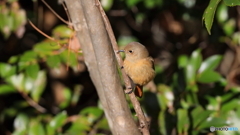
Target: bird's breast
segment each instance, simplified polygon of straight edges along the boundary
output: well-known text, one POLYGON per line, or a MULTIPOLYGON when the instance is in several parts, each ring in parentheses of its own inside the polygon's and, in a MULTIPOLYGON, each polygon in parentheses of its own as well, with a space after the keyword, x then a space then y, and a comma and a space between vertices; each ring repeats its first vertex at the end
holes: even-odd
POLYGON ((144 85, 146 84, 154 78, 155 74, 155 72, 153 68, 153 64, 152 59, 148 58, 144 58, 146 59, 142 59, 135 61, 124 60, 124 67, 125 71, 130 78, 132 79, 135 84, 144 85))

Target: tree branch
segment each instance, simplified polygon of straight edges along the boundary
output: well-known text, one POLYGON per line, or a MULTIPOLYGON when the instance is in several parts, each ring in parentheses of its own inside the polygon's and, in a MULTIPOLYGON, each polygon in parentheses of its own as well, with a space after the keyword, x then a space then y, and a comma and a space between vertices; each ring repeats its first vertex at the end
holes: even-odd
MULTIPOLYGON (((115 52, 115 55, 117 59, 118 63, 120 67, 124 64, 123 63, 121 56, 116 52, 119 50, 114 34, 111 26, 107 16, 106 15, 103 9, 99 0, 96 0, 96 4, 98 7, 100 11, 104 21, 105 26, 111 41, 111 43, 115 52)), ((140 128, 143 134, 144 135, 148 135, 150 134, 148 128, 149 128, 149 124, 146 119, 142 110, 140 104, 135 95, 134 92, 131 92, 129 95, 131 101, 133 105, 135 111, 140 122, 140 128)), ((125 83, 126 88, 132 88, 130 79, 129 78, 126 74, 124 70, 124 68, 121 68, 122 75, 125 83)))
POLYGON ((77 36, 82 48, 85 61, 89 71, 92 80, 96 88, 101 102, 112 133, 117 135, 139 135, 140 133, 133 119, 129 108, 125 98, 118 73, 116 64, 115 55, 112 47, 106 30, 104 24, 101 14, 96 6, 94 0, 65 0, 75 31, 76 29, 77 36))

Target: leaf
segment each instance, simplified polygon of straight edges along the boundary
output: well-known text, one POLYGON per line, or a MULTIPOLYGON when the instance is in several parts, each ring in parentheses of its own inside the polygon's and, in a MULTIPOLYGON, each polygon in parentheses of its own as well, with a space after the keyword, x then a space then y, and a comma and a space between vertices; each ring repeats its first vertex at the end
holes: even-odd
POLYGON ((37 75, 37 77, 34 81, 33 83, 33 87, 30 94, 31 94, 32 99, 37 102, 38 102, 41 96, 46 85, 47 78, 46 75, 45 71, 39 71, 37 75))
POLYGON ((56 130, 64 125, 65 122, 67 118, 67 115, 65 111, 62 112, 57 115, 50 121, 49 126, 55 130, 56 130))
POLYGON ((189 124, 188 113, 186 109, 178 109, 177 112, 177 121, 178 119, 177 126, 178 134, 182 134, 187 133, 189 126, 189 124))
POLYGON ((17 91, 13 86, 5 84, 1 84, 3 85, 0 85, 0 95, 2 95, 12 93, 17 92, 17 91))
POLYGON ((51 68, 55 68, 60 66, 61 62, 61 60, 59 56, 57 55, 51 55, 53 56, 49 56, 47 59, 47 65, 51 68))
POLYGON ((206 96, 206 100, 207 99, 209 103, 207 107, 208 110, 212 110, 219 111, 217 110, 221 107, 219 107, 221 103, 221 102, 218 101, 222 99, 218 97, 216 97, 206 96))
POLYGON ((157 95, 158 101, 162 110, 164 110, 168 108, 166 107, 172 108, 173 106, 172 107, 174 99, 174 93, 173 95, 171 87, 168 86, 163 84, 159 84, 161 85, 158 85, 157 89, 159 94, 157 95))
MULTIPOLYGON (((73 36, 73 30, 71 29, 66 25, 58 25, 57 28, 56 26, 52 32, 54 34, 52 34, 55 39, 63 39, 66 38, 67 40, 73 36)), ((68 42, 65 40, 63 43, 65 42, 66 43, 68 42)), ((58 41, 61 42, 60 40, 58 41)))
POLYGON ((239 106, 240 104, 239 100, 235 99, 232 100, 222 105, 221 110, 222 113, 227 113, 229 111, 233 110, 239 106))
POLYGON ((76 121, 73 122, 71 126, 66 132, 67 134, 72 135, 79 135, 75 133, 81 133, 81 135, 87 135, 87 133, 85 133, 91 129, 91 125, 88 121, 87 118, 80 115, 79 116, 76 121))
POLYGON ((221 0, 210 0, 210 2, 208 6, 205 10, 202 18, 202 21, 204 21, 206 27, 209 34, 211 35, 211 29, 214 18, 215 12, 218 5, 221 0))
POLYGON ((156 7, 158 7, 162 6, 163 2, 163 0, 145 0, 143 1, 145 6, 149 9, 156 7))
POLYGON ((113 0, 101 0, 101 5, 102 5, 104 10, 106 11, 110 10, 113 4, 113 0))
POLYGON ((227 125, 227 121, 225 119, 212 117, 208 117, 205 121, 201 122, 203 123, 199 125, 198 130, 205 129, 203 128, 208 128, 212 126, 217 127, 222 127, 226 125, 227 125))
POLYGON ((201 50, 202 49, 198 49, 194 51, 191 56, 189 62, 192 66, 195 73, 196 71, 197 73, 197 69, 198 70, 200 66, 202 61, 201 50))
POLYGON ((15 74, 16 72, 16 67, 14 66, 12 66, 8 64, 4 63, 0 63, 0 77, 6 78, 15 74))
POLYGON ((8 63, 12 64, 17 62, 19 58, 19 56, 11 56, 8 61, 8 63))
POLYGON ((75 106, 79 100, 82 93, 83 87, 82 85, 75 85, 74 88, 73 95, 72 93, 71 105, 75 106))
POLYGON ((134 6, 140 2, 141 1, 143 0, 127 0, 125 1, 128 7, 130 8, 134 6))
POLYGON ((214 70, 219 64, 222 59, 222 56, 220 55, 214 55, 210 57, 205 60, 204 61, 201 65, 199 70, 198 71, 199 74, 201 74, 201 73, 214 70))
POLYGON ((52 55, 53 53, 52 51, 59 49, 60 49, 60 47, 56 42, 48 40, 41 42, 35 45, 33 50, 38 54, 43 57, 43 56, 48 55, 52 55))
POLYGON ((195 85, 196 71, 195 73, 194 65, 193 65, 190 63, 189 62, 185 70, 186 82, 189 84, 187 85, 193 86, 191 85, 195 85))
POLYGON ((224 4, 226 4, 228 6, 236 6, 240 5, 240 0, 223 0, 224 4))
POLYGON ((73 67, 77 65, 78 63, 77 59, 77 55, 74 53, 70 51, 66 50, 62 53, 61 52, 60 58, 61 56, 61 60, 64 64, 65 63, 70 66, 73 67))
POLYGON ((29 124, 29 128, 28 135, 45 135, 45 131, 43 125, 40 121, 36 119, 32 119, 29 124))
POLYGON ((204 72, 198 75, 200 76, 197 77, 197 81, 201 83, 210 83, 220 81, 221 77, 222 78, 220 74, 214 71, 208 71, 208 70, 204 72))
POLYGON ((37 79, 36 78, 40 69, 38 64, 31 64, 33 65, 28 65, 30 66, 26 67, 26 74, 33 79, 37 79))
POLYGON ((21 113, 19 114, 18 114, 16 118, 14 120, 14 129, 17 130, 21 131, 26 130, 28 130, 29 117, 26 115, 21 113))
POLYGON ((7 79, 7 83, 8 82, 13 85, 16 89, 20 91, 24 91, 24 77, 25 79, 24 74, 20 73, 22 74, 16 75, 14 75, 7 79))
POLYGON ((80 112, 80 115, 87 115, 88 122, 92 123, 96 121, 94 120, 97 120, 103 113, 104 112, 100 109, 96 107, 88 107, 84 109, 80 112))
POLYGON ((69 88, 65 87, 61 92, 62 92, 62 94, 63 98, 62 96, 63 99, 60 104, 59 106, 61 109, 65 108, 70 104, 71 96, 72 96, 71 91, 69 88))
POLYGON ((206 120, 210 115, 211 114, 215 111, 205 110, 200 106, 198 106, 195 108, 194 109, 191 113, 193 121, 193 128, 194 128, 196 129, 198 125, 202 124, 200 123, 206 120), (199 115, 200 114, 202 115, 199 115))
POLYGON ((225 4, 221 3, 218 7, 217 9, 216 16, 218 18, 216 18, 220 24, 223 24, 226 20, 227 22, 228 17, 229 19, 228 12, 228 8, 225 4))
POLYGON ((178 59, 178 67, 181 68, 185 68, 187 66, 188 62, 188 57, 185 55, 181 55, 178 59))
POLYGON ((235 19, 231 18, 232 19, 228 19, 226 23, 223 25, 223 29, 226 35, 228 36, 232 36, 233 32, 234 32, 236 27, 236 23, 235 19))
POLYGON ((37 54, 33 51, 28 51, 24 53, 24 54, 20 56, 20 58, 19 62, 26 62, 35 61, 36 60, 37 54))

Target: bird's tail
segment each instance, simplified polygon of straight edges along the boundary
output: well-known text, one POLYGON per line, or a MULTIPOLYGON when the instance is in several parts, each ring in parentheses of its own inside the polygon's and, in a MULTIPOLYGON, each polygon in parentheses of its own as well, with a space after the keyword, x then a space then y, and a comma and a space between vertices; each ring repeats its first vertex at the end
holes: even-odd
POLYGON ((141 98, 143 95, 143 86, 136 85, 135 92, 134 92, 137 97, 141 98))

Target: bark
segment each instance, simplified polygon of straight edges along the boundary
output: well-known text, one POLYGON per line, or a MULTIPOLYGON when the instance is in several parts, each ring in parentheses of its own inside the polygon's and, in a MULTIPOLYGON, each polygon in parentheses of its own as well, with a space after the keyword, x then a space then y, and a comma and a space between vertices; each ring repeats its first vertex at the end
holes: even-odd
POLYGON ((124 93, 121 84, 117 69, 117 64, 113 49, 110 42, 108 35, 105 28, 103 20, 99 11, 95 4, 95 0, 66 0, 65 2, 69 11, 70 17, 83 51, 85 62, 87 66, 92 80, 96 88, 106 116, 108 123, 113 134, 118 135, 136 135, 140 134, 140 133, 132 117, 132 115, 126 101, 124 93))

